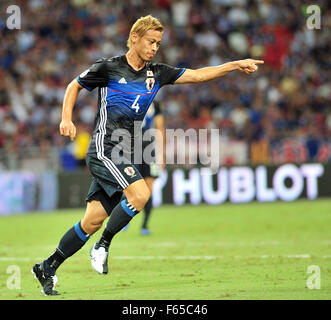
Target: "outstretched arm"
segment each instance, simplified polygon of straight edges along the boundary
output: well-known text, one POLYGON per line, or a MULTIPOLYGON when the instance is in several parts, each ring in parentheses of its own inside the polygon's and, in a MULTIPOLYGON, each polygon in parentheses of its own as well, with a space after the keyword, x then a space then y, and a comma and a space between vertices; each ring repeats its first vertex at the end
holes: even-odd
POLYGON ((83 87, 80 85, 76 79, 74 79, 68 86, 66 90, 63 103, 62 116, 62 120, 59 126, 60 134, 63 136, 68 136, 72 140, 75 138, 76 134, 76 128, 72 121, 72 112, 78 95, 80 91, 83 87))
POLYGON ((196 83, 206 82, 212 80, 213 80, 226 75, 230 72, 237 70, 249 74, 258 70, 258 64, 263 64, 264 62, 263 60, 245 59, 246 60, 241 60, 225 63, 221 65, 212 67, 207 67, 199 69, 194 70, 190 69, 186 69, 184 73, 174 82, 175 84, 196 83))

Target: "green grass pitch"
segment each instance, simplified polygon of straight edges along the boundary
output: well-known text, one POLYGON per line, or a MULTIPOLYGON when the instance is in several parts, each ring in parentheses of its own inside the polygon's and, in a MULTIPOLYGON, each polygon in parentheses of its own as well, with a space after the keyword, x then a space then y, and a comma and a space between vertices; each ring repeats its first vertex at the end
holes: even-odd
POLYGON ((218 206, 165 206, 154 209, 150 223, 152 236, 140 236, 139 231, 143 215, 135 217, 127 232, 120 232, 112 242, 109 262, 110 272, 107 276, 97 274, 90 268, 89 251, 90 247, 100 236, 101 230, 93 236, 82 249, 69 259, 59 268, 57 275, 59 280, 56 288, 62 295, 46 298, 41 292, 41 287, 31 273, 32 266, 53 252, 63 234, 83 216, 84 210, 61 210, 50 213, 33 213, 0 218, 0 300, 27 299, 31 300, 44 299, 60 300, 64 299, 151 300, 174 300, 178 299, 197 300, 251 299, 294 300, 330 300, 331 293, 331 199, 322 199, 314 201, 302 200, 290 203, 280 202, 273 203, 225 204, 218 206), (310 268, 315 268, 313 273, 309 273, 310 268), (309 282, 314 289, 308 289, 309 282), (321 282, 318 290, 318 278, 321 282))

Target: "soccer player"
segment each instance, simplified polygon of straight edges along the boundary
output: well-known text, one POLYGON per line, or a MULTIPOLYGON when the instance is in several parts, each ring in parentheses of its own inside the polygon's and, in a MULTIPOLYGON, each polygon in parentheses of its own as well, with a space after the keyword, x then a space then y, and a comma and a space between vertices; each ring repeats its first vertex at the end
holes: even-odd
MULTIPOLYGON (((142 157, 142 162, 138 164, 135 164, 145 181, 150 191, 151 196, 145 205, 143 222, 140 230, 141 235, 150 235, 150 231, 148 227, 148 223, 150 218, 153 207, 152 201, 153 185, 154 181, 159 175, 160 169, 164 169, 165 165, 164 155, 165 157, 164 146, 165 131, 164 122, 164 116, 163 118, 161 103, 157 101, 153 101, 146 114, 142 124, 142 134, 143 136, 147 134, 146 140, 142 140, 142 151, 150 147, 151 143, 149 142, 148 133, 149 129, 155 128, 159 133, 159 135, 155 136, 154 145, 151 154, 151 159, 146 159, 146 157, 142 157)), ((123 231, 127 231, 129 224, 123 228, 123 231)))
POLYGON ((32 271, 41 284, 44 295, 55 295, 60 294, 54 289, 57 281, 56 270, 63 262, 83 247, 90 237, 101 228, 104 220, 109 216, 107 223, 99 241, 93 245, 90 252, 92 266, 97 272, 106 274, 108 270, 108 253, 110 244, 114 236, 136 215, 142 210, 150 197, 150 191, 139 171, 133 164, 127 161, 123 162, 123 158, 129 160, 133 150, 135 121, 142 121, 148 109, 159 89, 165 85, 172 84, 203 83, 224 76, 231 72, 237 70, 250 74, 258 69, 258 64, 263 64, 261 60, 248 59, 230 62, 217 66, 195 69, 176 68, 164 64, 151 62, 160 47, 164 28, 158 19, 148 15, 137 20, 131 28, 127 44, 129 49, 126 54, 107 59, 100 59, 87 70, 81 74, 69 84, 66 90, 63 103, 62 120, 59 127, 61 135, 74 139, 76 134, 76 128, 72 120, 72 113, 79 92, 84 88, 90 91, 98 87, 98 108, 95 120, 95 127, 86 156, 86 162, 93 179, 86 199, 87 203, 84 217, 65 233, 61 239, 55 251, 45 260, 34 265, 32 271), (121 131, 121 143, 119 143, 118 131, 121 131), (123 192, 126 198, 121 200, 123 192))

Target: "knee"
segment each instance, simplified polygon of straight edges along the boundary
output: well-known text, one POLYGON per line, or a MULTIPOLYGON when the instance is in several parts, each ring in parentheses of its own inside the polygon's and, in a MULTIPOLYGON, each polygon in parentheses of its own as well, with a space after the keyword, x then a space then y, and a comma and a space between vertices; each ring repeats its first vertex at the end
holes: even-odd
POLYGON ((143 188, 145 189, 138 192, 132 197, 128 197, 128 201, 136 210, 140 211, 142 210, 149 199, 151 194, 150 190, 147 188, 143 188))

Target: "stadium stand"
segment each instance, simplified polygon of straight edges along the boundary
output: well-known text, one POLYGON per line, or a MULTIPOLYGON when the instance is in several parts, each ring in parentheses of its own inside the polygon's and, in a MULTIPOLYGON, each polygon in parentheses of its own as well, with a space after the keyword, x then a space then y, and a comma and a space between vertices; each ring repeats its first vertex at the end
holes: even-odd
MULTIPOLYGON (((131 25, 139 17, 150 13, 158 17, 166 27, 162 46, 156 60, 172 65, 193 68, 220 64, 227 61, 249 57, 265 59, 265 65, 255 74, 249 77, 239 73, 199 86, 190 85, 167 87, 161 90, 159 97, 165 105, 166 127, 171 128, 219 128, 224 141, 233 141, 246 145, 247 161, 251 163, 315 162, 331 162, 331 68, 330 49, 331 4, 327 1, 315 1, 322 9, 323 20, 321 29, 311 30, 307 28, 305 8, 310 3, 306 1, 221 0, 191 1, 150 0, 112 1, 84 0, 61 1, 43 0, 16 1, 22 12, 22 26, 20 30, 9 30, 6 26, 6 7, 11 3, 5 0, 0 2, 0 118, 0 159, 4 168, 10 167, 8 157, 19 156, 22 152, 27 156, 26 149, 33 153, 59 155, 59 168, 74 169, 80 164, 81 154, 73 144, 59 135, 58 131, 65 88, 70 81, 100 57, 108 57, 125 53, 127 36, 131 25), (75 162, 77 152, 80 158, 75 162)), ((86 147, 86 135, 91 133, 96 105, 94 97, 84 90, 80 94, 74 113, 74 120, 83 136, 82 148, 86 147)), ((231 158, 224 160, 225 165, 235 163, 236 159, 231 158)), ((11 166, 19 167, 19 161, 11 161, 11 166)))

